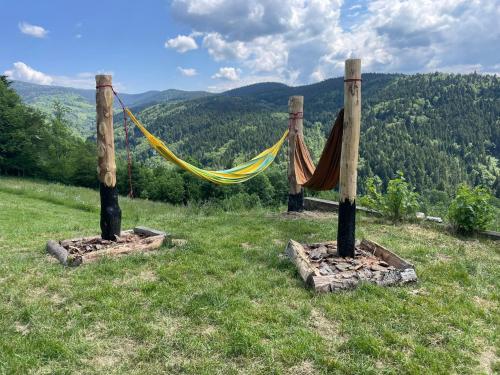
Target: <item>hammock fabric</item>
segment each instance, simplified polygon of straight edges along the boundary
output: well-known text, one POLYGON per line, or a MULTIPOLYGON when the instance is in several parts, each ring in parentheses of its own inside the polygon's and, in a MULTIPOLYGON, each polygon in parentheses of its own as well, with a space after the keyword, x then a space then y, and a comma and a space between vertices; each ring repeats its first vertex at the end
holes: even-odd
POLYGON ((302 136, 297 136, 296 141, 294 157, 295 175, 298 184, 313 190, 330 190, 337 186, 339 180, 341 148, 342 144, 344 110, 342 109, 339 113, 333 126, 317 166, 315 167, 308 150, 305 144, 302 136))
POLYGON ((138 120, 131 112, 128 108, 125 108, 126 113, 148 140, 150 144, 161 156, 177 165, 181 168, 192 173, 201 178, 214 183, 224 185, 235 184, 244 182, 254 177, 269 167, 272 163, 288 135, 287 129, 278 142, 249 161, 230 169, 214 171, 204 170, 184 161, 175 155, 162 141, 151 134, 138 120))

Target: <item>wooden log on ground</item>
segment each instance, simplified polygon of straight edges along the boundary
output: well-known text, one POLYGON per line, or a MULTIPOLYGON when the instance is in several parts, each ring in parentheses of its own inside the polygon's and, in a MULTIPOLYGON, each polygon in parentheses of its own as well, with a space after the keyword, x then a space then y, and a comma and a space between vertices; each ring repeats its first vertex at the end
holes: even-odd
POLYGON ((69 254, 68 251, 57 242, 52 240, 49 240, 46 248, 47 252, 59 260, 60 263, 66 266, 77 266, 81 264, 82 260, 81 256, 69 254))
POLYGON ((360 131, 361 109, 361 59, 350 59, 345 61, 344 92, 344 117, 342 146, 340 167, 339 188, 340 192, 339 209, 338 234, 337 238, 339 255, 343 257, 354 257, 355 243, 355 223, 356 205, 357 175, 358 154, 360 131))
POLYGON ((410 263, 377 243, 366 239, 363 239, 361 242, 360 247, 386 262, 391 266, 393 266, 401 270, 404 270, 409 268, 414 269, 414 266, 410 263))
POLYGON ((288 137, 288 161, 289 159, 288 168, 289 196, 288 197, 288 212, 295 211, 304 211, 304 206, 303 200, 304 196, 303 187, 297 183, 295 172, 295 164, 294 160, 296 141, 296 137, 303 136, 303 110, 304 96, 291 96, 288 103, 289 121, 290 127, 288 137))
POLYGON ((291 259, 296 266, 298 270, 301 277, 306 284, 312 286, 312 276, 320 276, 316 269, 309 263, 308 257, 302 245, 294 240, 290 240, 287 245, 285 252, 287 256, 291 259))
POLYGON ((133 232, 137 234, 140 234, 148 236, 164 236, 163 246, 164 245, 171 248, 172 245, 172 238, 171 234, 161 231, 146 227, 140 226, 133 228, 133 232))
POLYGON ((101 212, 101 218, 100 223, 102 234, 102 238, 108 240, 115 240, 116 236, 120 236, 121 220, 121 210, 118 204, 118 193, 116 187, 116 171, 114 141, 113 118, 113 101, 112 76, 108 75, 96 75, 96 106, 97 142, 98 164, 97 171, 100 184, 101 212))

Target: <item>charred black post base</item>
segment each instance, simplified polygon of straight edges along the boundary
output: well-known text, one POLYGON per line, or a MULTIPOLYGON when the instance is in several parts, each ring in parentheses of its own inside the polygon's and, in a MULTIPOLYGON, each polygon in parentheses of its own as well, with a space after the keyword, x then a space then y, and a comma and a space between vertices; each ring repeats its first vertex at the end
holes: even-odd
POLYGON ((115 236, 119 236, 121 232, 121 210, 118 204, 118 193, 116 187, 108 187, 101 183, 100 184, 101 212, 100 220, 101 232, 102 230, 101 238, 107 240, 116 240, 115 236))
POLYGON ((288 199, 288 212, 292 212, 292 211, 296 212, 300 212, 304 211, 304 192, 302 189, 301 192, 297 194, 289 194, 288 199))
POLYGON ((344 201, 339 203, 338 235, 337 237, 338 251, 338 255, 342 257, 354 257, 355 253, 355 223, 356 205, 355 200, 351 203, 348 199, 344 201))

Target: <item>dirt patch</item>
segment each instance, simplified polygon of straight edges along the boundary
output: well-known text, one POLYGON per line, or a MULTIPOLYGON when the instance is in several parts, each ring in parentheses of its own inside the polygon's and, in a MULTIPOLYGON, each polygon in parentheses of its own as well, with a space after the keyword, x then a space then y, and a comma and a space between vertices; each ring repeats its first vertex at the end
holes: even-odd
POLYGON ((206 336, 210 336, 214 334, 217 330, 215 326, 210 325, 206 325, 201 328, 201 333, 206 336))
POLYGON ((50 300, 53 304, 58 305, 62 305, 66 300, 66 299, 57 293, 55 293, 50 296, 50 300))
POLYGON ((140 272, 139 274, 135 274, 129 273, 124 274, 122 278, 113 280, 113 286, 128 286, 143 282, 154 282, 158 280, 158 277, 154 271, 149 270, 145 270, 140 272))
POLYGON ((25 336, 29 334, 31 330, 30 329, 29 324, 24 325, 24 324, 21 323, 16 321, 15 324, 15 330, 23 336, 25 336))
POLYGON ((177 332, 181 330, 182 327, 188 324, 186 319, 178 317, 174 317, 169 315, 162 315, 156 314, 154 319, 152 319, 148 326, 157 331, 160 332, 163 336, 170 337, 174 336, 177 332))
POLYGON ((94 367, 101 370, 110 368, 118 365, 122 362, 127 358, 132 357, 137 351, 137 343, 134 341, 126 338, 122 338, 117 340, 114 340, 104 347, 99 347, 99 352, 94 356, 88 359, 88 362, 94 367))
POLYGON ((329 219, 336 218, 338 214, 328 212, 314 211, 304 211, 300 212, 285 212, 280 215, 282 218, 287 219, 329 219))
POLYGON ((480 355, 479 362, 479 368, 482 373, 485 373, 489 375, 494 375, 493 368, 495 364, 499 359, 496 354, 495 349, 491 347, 487 347, 480 355))
POLYGON ((278 246, 284 246, 285 244, 286 243, 282 240, 278 239, 274 239, 272 240, 273 244, 274 244, 278 246))
POLYGON ((252 249, 255 247, 252 244, 248 243, 244 242, 246 243, 241 243, 240 245, 243 249, 250 250, 248 249, 252 249))
POLYGON ((475 304, 480 307, 487 310, 491 310, 495 308, 496 308, 497 305, 495 301, 485 299, 478 296, 474 296, 473 299, 475 304))
POLYGON ((309 320, 309 324, 311 328, 313 328, 316 333, 326 341, 331 344, 332 343, 340 344, 345 341, 345 337, 342 336, 339 332, 337 324, 327 319, 323 313, 313 308, 310 315, 309 320))
POLYGON ((317 372, 312 362, 308 361, 304 361, 304 362, 289 368, 288 371, 289 374, 300 375, 312 375, 317 373, 317 372))
POLYGON ((444 254, 439 253, 435 255, 436 259, 441 262, 445 263, 449 262, 453 260, 453 257, 445 254, 444 254))
POLYGON ((186 239, 172 239, 172 245, 178 247, 183 247, 187 245, 188 244, 188 240, 186 239))

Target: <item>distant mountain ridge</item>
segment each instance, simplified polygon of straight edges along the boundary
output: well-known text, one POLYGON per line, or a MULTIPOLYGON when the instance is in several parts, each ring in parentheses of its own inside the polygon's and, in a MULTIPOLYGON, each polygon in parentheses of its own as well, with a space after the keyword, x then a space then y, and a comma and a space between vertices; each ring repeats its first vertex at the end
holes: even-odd
MULTIPOLYGON (((57 100, 69 109, 68 118, 77 132, 85 136, 89 135, 94 132, 95 112, 95 89, 82 89, 58 86, 41 85, 19 81, 13 81, 12 86, 16 91, 25 103, 39 109, 43 112, 48 114, 52 113, 53 102, 57 100)), ((153 90, 142 93, 134 94, 120 93, 120 96, 127 106, 141 108, 161 103, 172 102, 194 99, 212 95, 211 93, 203 91, 187 91, 174 89, 162 90, 164 91, 153 90)), ((115 107, 119 108, 117 101, 114 102, 115 107)))

